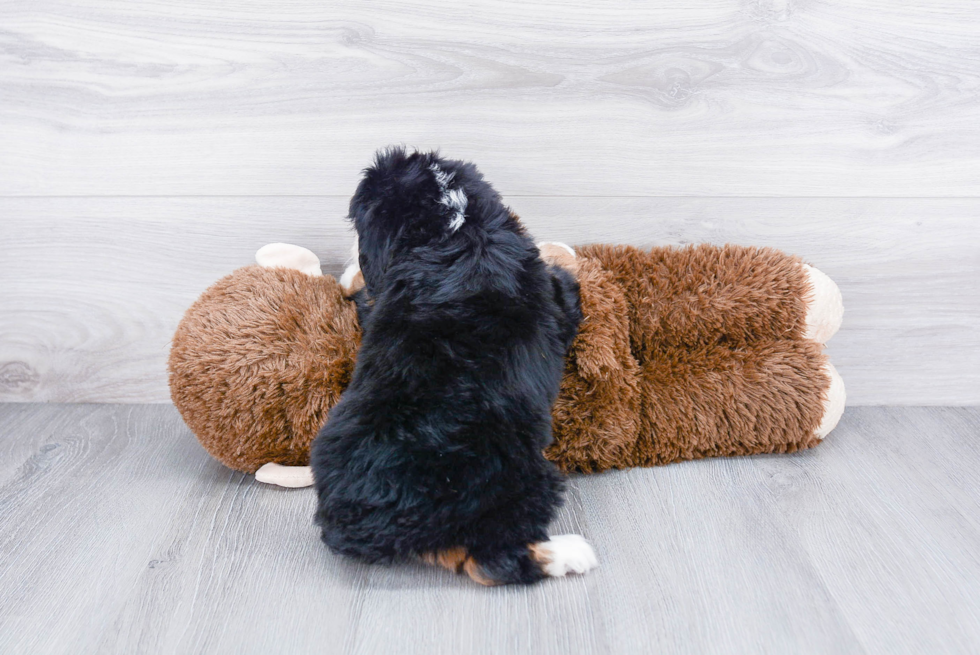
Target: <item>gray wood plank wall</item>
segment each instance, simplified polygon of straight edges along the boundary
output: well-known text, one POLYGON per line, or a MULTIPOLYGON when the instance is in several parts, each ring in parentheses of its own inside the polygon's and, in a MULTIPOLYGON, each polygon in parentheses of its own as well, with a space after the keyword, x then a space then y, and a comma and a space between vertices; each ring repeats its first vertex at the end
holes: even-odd
POLYGON ((169 338, 185 307, 213 280, 250 261, 254 250, 268 241, 291 241, 316 250, 329 272, 338 272, 350 240, 343 218, 347 199, 375 147, 392 143, 441 148, 449 156, 474 159, 540 238, 645 245, 707 241, 770 245, 799 254, 840 282, 847 307, 844 329, 829 346, 854 404, 977 404, 980 396, 980 9, 973 0, 903 3, 880 0, 719 0, 697 3, 574 2, 382 3, 259 0, 249 3, 90 0, 82 3, 9 1, 0 10, 0 401, 167 402, 164 365, 169 338))

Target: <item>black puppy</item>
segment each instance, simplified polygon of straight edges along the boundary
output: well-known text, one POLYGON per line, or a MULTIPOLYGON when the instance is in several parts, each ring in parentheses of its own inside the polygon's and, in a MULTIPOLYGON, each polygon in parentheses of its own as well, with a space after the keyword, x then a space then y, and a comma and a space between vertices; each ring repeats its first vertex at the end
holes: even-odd
MULTIPOLYGON (((472 164, 442 159, 431 153, 408 153, 399 148, 378 152, 374 166, 366 170, 349 208, 357 232, 360 270, 365 287, 356 294, 363 335, 352 381, 313 444, 311 461, 318 497, 316 520, 331 550, 375 563, 416 557, 467 574, 481 584, 532 583, 546 577, 586 571, 597 564, 591 546, 577 534, 549 539, 546 530, 562 501, 563 478, 541 452, 551 440, 551 408, 557 394, 567 352, 581 320, 577 283, 565 269, 546 266, 529 236, 472 164)), ((348 284, 356 268, 343 276, 348 284)))

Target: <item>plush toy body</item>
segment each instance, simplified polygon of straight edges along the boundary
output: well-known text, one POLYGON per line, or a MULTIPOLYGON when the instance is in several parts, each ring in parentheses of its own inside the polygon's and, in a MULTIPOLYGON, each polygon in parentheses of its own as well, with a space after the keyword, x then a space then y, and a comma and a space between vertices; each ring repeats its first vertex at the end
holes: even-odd
POLYGON ((578 249, 578 271, 585 322, 573 347, 554 412, 555 439, 546 454, 564 470, 598 471, 613 467, 648 466, 712 456, 789 452, 815 445, 835 426, 843 408, 844 386, 823 352, 823 344, 839 327, 842 311, 839 292, 830 279, 793 257, 774 250, 732 246, 643 249, 595 245, 578 249))
MULTIPOLYGON (((823 345, 839 327, 843 312, 839 290, 829 278, 793 257, 774 250, 735 246, 638 249, 626 246, 591 245, 572 253, 548 243, 541 254, 575 271, 580 285, 584 320, 567 362, 560 394, 553 411, 554 441, 545 454, 563 470, 590 472, 634 466, 648 466, 712 456, 791 452, 816 445, 836 425, 844 406, 844 385, 823 352, 823 345)), ((226 465, 283 486, 304 486, 313 483, 307 467, 310 444, 350 378, 360 337, 354 305, 334 278, 320 275, 318 260, 309 250, 273 243, 257 253, 258 265, 237 270, 208 289, 187 312, 175 335, 169 362, 171 395, 185 420, 210 454, 226 465)))

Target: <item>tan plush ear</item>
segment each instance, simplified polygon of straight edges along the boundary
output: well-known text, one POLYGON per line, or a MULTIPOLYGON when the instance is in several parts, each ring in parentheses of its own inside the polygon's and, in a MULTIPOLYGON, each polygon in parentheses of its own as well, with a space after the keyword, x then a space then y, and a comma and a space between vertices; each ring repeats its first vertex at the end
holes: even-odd
POLYGON ((639 367, 630 349, 629 314, 625 297, 619 284, 593 260, 578 258, 578 280, 580 285, 583 321, 568 358, 559 396, 553 411, 553 442, 545 452, 546 457, 566 471, 577 470, 591 472, 630 465, 639 429, 639 367))
POLYGON ((563 243, 557 242, 544 242, 537 244, 541 257, 546 263, 562 267, 574 274, 578 272, 578 263, 575 251, 569 246, 563 243))
POLYGON ((315 277, 321 276, 320 262, 318 258, 312 251, 296 245, 281 243, 273 243, 262 247, 256 253, 255 258, 257 263, 264 268, 287 268, 294 269, 315 277))

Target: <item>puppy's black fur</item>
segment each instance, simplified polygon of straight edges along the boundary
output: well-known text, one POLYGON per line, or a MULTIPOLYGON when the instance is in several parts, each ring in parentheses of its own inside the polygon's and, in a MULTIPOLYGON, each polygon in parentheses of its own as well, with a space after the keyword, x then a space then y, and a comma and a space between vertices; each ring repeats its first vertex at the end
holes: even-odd
POLYGON ((352 381, 313 444, 312 463, 318 497, 317 521, 325 543, 334 551, 373 562, 389 562, 455 548, 464 550, 479 568, 479 575, 493 583, 531 583, 543 577, 540 564, 530 556, 528 545, 547 540, 546 529, 562 500, 563 478, 541 453, 551 440, 551 408, 557 394, 565 357, 581 318, 577 281, 563 269, 545 266, 529 236, 472 164, 442 159, 431 153, 409 153, 397 148, 379 152, 373 167, 367 168, 349 207, 359 240, 359 261, 366 285, 357 297, 363 337, 352 381), (466 195, 465 211, 460 211, 460 192, 466 195), (446 200, 449 190, 455 190, 455 202, 446 200))

